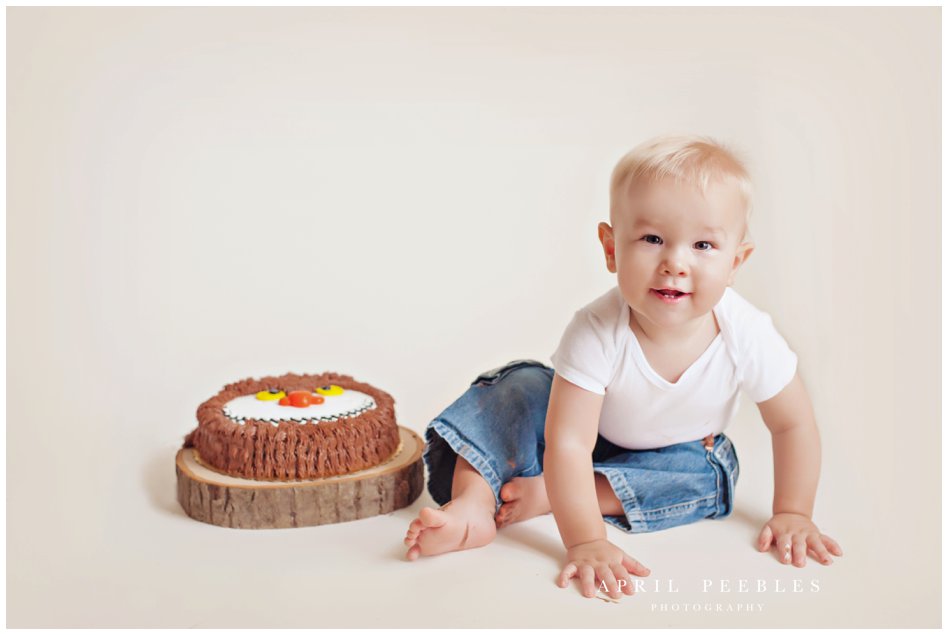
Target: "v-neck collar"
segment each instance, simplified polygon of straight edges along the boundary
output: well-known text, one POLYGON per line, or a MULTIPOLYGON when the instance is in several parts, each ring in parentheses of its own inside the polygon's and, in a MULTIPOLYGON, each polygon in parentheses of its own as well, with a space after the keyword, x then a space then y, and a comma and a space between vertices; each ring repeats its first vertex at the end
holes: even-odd
POLYGON ((673 390, 678 389, 690 382, 691 378, 705 366, 723 342, 723 330, 721 326, 721 317, 717 304, 712 310, 718 331, 715 337, 705 350, 682 374, 675 383, 670 382, 655 371, 648 361, 637 337, 629 324, 632 309, 624 302, 623 320, 630 344, 631 353, 643 374, 657 387, 667 390, 673 390))

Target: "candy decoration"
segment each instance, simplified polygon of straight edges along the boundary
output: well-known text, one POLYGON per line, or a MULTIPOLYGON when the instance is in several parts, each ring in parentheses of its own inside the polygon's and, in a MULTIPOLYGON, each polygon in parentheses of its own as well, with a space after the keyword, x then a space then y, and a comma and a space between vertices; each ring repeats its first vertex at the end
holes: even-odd
POLYGON ((325 400, 322 396, 315 395, 308 391, 301 390, 293 391, 279 400, 279 405, 284 406, 289 406, 303 408, 313 405, 323 404, 325 400))
POLYGON ((263 401, 270 401, 282 399, 286 396, 285 392, 281 390, 272 388, 268 390, 256 393, 256 399, 263 401))
POLYGON ((329 385, 316 388, 316 392, 321 395, 332 396, 336 396, 341 394, 345 391, 340 386, 336 385, 329 385))
POLYGON ((312 397, 310 404, 312 405, 317 397, 324 400, 323 404, 308 408, 298 409, 279 405, 279 401, 259 400, 256 396, 256 392, 233 399, 226 403, 221 411, 231 421, 242 424, 248 421, 267 422, 277 427, 280 422, 302 418, 303 423, 316 424, 322 422, 355 417, 378 406, 372 397, 355 389, 344 389, 343 394, 332 397, 323 397, 311 391, 307 391, 312 397))

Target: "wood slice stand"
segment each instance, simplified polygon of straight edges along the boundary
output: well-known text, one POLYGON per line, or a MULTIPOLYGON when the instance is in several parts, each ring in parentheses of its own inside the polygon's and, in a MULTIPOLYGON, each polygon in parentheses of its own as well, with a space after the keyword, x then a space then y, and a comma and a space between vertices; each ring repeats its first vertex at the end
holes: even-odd
POLYGON ((224 527, 258 529, 301 527, 350 521, 388 513, 412 504, 424 490, 423 441, 414 431, 399 426, 401 445, 393 458, 379 466, 351 474, 312 480, 283 482, 259 481, 228 476, 211 470, 198 462, 193 448, 182 448, 176 455, 177 498, 187 515, 197 520, 224 527))

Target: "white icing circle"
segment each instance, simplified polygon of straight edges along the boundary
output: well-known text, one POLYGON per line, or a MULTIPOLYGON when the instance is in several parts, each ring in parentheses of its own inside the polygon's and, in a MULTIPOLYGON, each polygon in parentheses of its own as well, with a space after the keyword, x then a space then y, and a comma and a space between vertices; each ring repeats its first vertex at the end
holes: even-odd
POLYGON ((238 424, 242 424, 248 419, 266 421, 275 425, 282 421, 292 421, 298 423, 317 423, 321 421, 334 421, 340 418, 354 416, 377 407, 373 397, 358 391, 345 389, 341 395, 321 395, 324 399, 324 403, 311 405, 303 408, 279 405, 279 400, 258 400, 255 394, 238 397, 227 402, 223 408, 223 413, 238 424))

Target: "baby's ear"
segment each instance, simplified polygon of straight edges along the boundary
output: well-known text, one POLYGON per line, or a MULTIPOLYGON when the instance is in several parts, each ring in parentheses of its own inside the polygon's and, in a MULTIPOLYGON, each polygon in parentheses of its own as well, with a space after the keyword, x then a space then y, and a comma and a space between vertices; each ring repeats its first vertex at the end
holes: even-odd
POLYGON ((612 228, 608 223, 602 222, 598 226, 598 236, 603 248, 606 262, 607 268, 611 273, 616 273, 615 252, 615 242, 612 228))
POLYGON ((732 284, 735 275, 739 269, 747 260, 753 252, 756 246, 751 242, 745 241, 739 245, 735 254, 730 277, 729 284, 732 284))

